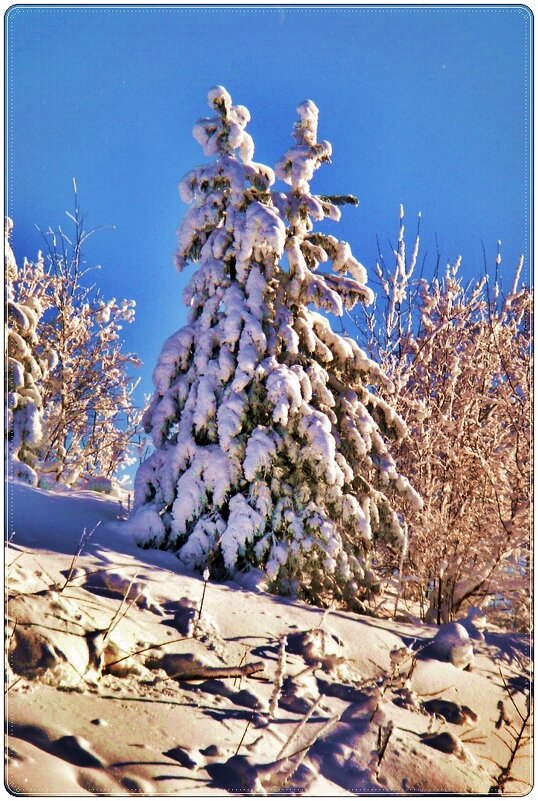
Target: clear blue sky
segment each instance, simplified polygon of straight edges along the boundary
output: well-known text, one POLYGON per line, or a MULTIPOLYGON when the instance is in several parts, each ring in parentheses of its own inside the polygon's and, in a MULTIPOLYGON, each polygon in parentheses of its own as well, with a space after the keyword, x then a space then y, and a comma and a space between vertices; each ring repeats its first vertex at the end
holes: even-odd
POLYGON ((205 160, 190 131, 197 118, 210 113, 206 101, 207 90, 219 83, 251 111, 256 160, 272 165, 290 145, 296 105, 308 97, 320 107, 320 137, 333 142, 333 164, 318 171, 312 189, 321 193, 354 193, 361 206, 347 209, 335 233, 351 242, 355 255, 371 270, 376 260, 376 234, 385 243, 397 233, 399 202, 405 205, 410 230, 415 231, 415 213, 422 211, 423 247, 434 261, 436 233, 444 262, 462 254, 468 277, 482 273, 482 242, 492 264, 498 239, 502 240, 503 267, 510 271, 522 252, 528 261, 530 249, 529 183, 531 18, 526 7, 260 7, 77 7, 15 6, 6 16, 8 72, 8 213, 15 220, 14 247, 18 259, 33 258, 41 242, 33 224, 45 228, 66 222, 65 211, 72 208, 72 177, 76 178, 88 225, 114 225, 96 235, 87 251, 88 261, 103 264, 95 279, 106 296, 135 298, 138 322, 125 328, 126 345, 144 360, 142 390, 151 391, 151 373, 163 341, 187 320, 181 292, 188 276, 174 271, 175 232, 185 209, 176 188, 185 172, 205 160))

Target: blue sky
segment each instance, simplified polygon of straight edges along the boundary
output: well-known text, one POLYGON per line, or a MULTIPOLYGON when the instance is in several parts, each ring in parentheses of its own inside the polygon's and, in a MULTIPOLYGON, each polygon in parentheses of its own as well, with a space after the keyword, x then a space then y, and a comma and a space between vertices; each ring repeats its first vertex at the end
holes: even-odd
POLYGON ((355 255, 371 270, 375 264, 377 235, 383 244, 396 237, 399 204, 404 203, 410 230, 415 231, 415 215, 421 210, 423 251, 433 266, 437 239, 443 262, 462 254, 466 277, 482 274, 482 243, 492 265, 498 239, 502 240, 503 268, 511 272, 521 252, 526 256, 528 281, 530 243, 530 102, 531 18, 525 6, 339 7, 77 7, 15 6, 6 17, 8 81, 8 214, 14 218, 14 248, 18 259, 33 258, 41 243, 34 224, 44 228, 66 223, 65 210, 72 210, 72 177, 77 179, 80 203, 89 225, 115 226, 98 232, 87 247, 87 262, 103 265, 93 278, 105 296, 137 300, 137 322, 124 330, 126 345, 144 360, 140 393, 151 391, 151 374, 163 341, 187 320, 181 292, 191 270, 180 276, 173 267, 176 231, 185 209, 176 190, 181 177, 205 158, 190 132, 196 119, 210 113, 205 99, 209 88, 220 83, 252 113, 249 130, 256 144, 256 160, 272 165, 290 145, 297 104, 310 97, 320 108, 319 136, 333 144, 333 164, 318 171, 312 186, 319 193, 353 193, 360 198, 360 207, 345 209, 342 222, 332 232, 351 242, 355 255))

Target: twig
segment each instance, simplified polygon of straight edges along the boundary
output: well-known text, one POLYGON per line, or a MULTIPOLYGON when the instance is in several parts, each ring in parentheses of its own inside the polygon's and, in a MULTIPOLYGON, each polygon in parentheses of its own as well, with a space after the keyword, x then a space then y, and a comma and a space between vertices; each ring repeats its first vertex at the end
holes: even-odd
MULTIPOLYGON (((58 632, 64 634, 68 634, 71 636, 77 636, 82 637, 86 635, 73 632, 64 630, 54 627, 39 623, 33 622, 22 622, 18 621, 18 626, 27 628, 36 627, 42 628, 46 630, 58 632)), ((69 620, 65 618, 58 617, 55 619, 61 620, 66 623, 79 626, 80 628, 85 629, 83 625, 75 621, 69 620)), ((8 616, 7 620, 12 620, 8 616)))
POLYGON ((376 779, 378 778, 380 766, 383 759, 390 739, 394 729, 394 724, 391 720, 385 727, 379 725, 378 734, 377 763, 375 773, 376 779))
POLYGON ((321 726, 314 736, 305 746, 286 758, 288 760, 290 760, 297 755, 301 753, 301 758, 294 764, 288 774, 283 777, 281 786, 284 787, 293 776, 304 760, 309 750, 333 725, 339 721, 341 715, 336 715, 321 726))
POLYGON ((73 556, 65 583, 60 589, 61 593, 69 583, 77 560, 88 541, 102 521, 98 521, 92 530, 86 535, 86 528, 83 529, 83 532, 73 556))
POLYGON ((503 682, 504 688, 508 695, 508 696, 520 718, 523 719, 523 715, 519 709, 508 686, 500 665, 498 666, 499 673, 503 682))
POLYGON ((7 571, 7 577, 9 577, 9 572, 12 566, 17 562, 20 557, 24 555, 25 551, 20 551, 12 560, 7 566, 8 570, 7 571))
POLYGON ((189 681, 216 678, 229 678, 249 676, 264 669, 264 662, 256 662, 237 667, 225 667, 199 666, 187 667, 168 676, 168 678, 177 679, 185 681, 189 681))
POLYGON ((206 590, 209 577, 209 571, 207 567, 203 573, 204 584, 203 589, 202 596, 197 618, 197 622, 200 620, 203 608, 206 590))
POLYGON ((247 723, 240 741, 235 752, 234 757, 238 754, 247 733, 249 727, 253 719, 255 712, 253 711, 249 717, 247 723))
POLYGON ((505 745, 510 748, 510 756, 506 765, 500 772, 494 781, 489 791, 491 793, 503 792, 506 784, 511 781, 519 781, 511 775, 513 764, 518 755, 519 749, 525 746, 529 740, 525 735, 525 731, 531 717, 531 700, 530 693, 527 697, 527 710, 524 716, 521 717, 521 725, 516 737, 511 747, 499 736, 497 732, 494 732, 505 745))
POLYGON ((433 697, 450 690, 455 686, 451 685, 449 686, 441 689, 430 693, 421 693, 417 692, 417 696, 418 695, 422 698, 424 698, 433 697))
POLYGON ((5 695, 17 684, 21 681, 23 677, 21 676, 18 678, 10 685, 5 689, 5 695))
MULTIPOLYGON (((56 587, 58 582, 54 579, 53 578, 43 566, 37 561, 36 557, 32 556, 33 561, 38 565, 39 570, 43 572, 49 579, 52 587, 56 587)), ((36 573, 37 577, 39 578, 46 584, 40 575, 36 573)))
MULTIPOLYGON (((246 658, 248 651, 248 647, 245 647, 245 649, 240 661, 239 666, 240 667, 242 666, 246 658)), ((237 681, 237 676, 234 680, 233 685, 235 688, 237 681)), ((239 678, 238 690, 241 686, 241 678, 239 678)))
POLYGON ((136 603, 148 585, 148 581, 147 583, 143 585, 141 589, 131 601, 129 605, 118 619, 114 623, 109 629, 108 634, 110 634, 113 630, 129 612, 136 603))
POLYGON ((107 669, 132 657, 146 652, 152 650, 161 648, 167 645, 173 644, 187 640, 192 639, 192 635, 190 636, 186 636, 143 648, 130 653, 123 657, 112 662, 107 663, 105 667, 107 669))
MULTIPOLYGON (((314 664, 308 665, 297 673, 292 676, 293 680, 295 681, 299 678, 309 673, 312 673, 322 667, 322 662, 315 662, 314 664)), ((357 661, 356 659, 352 661, 357 661)))
POLYGON ((319 623, 315 630, 318 631, 322 630, 330 612, 334 610, 334 603, 333 603, 324 610, 319 623))
POLYGON ((460 737, 461 742, 465 744, 477 744, 484 745, 486 741, 484 736, 478 736, 480 737, 468 738, 464 740, 460 737))
POLYGON ((298 736, 301 732, 308 721, 319 706, 324 696, 322 693, 307 711, 302 719, 298 724, 281 748, 276 758, 276 761, 283 757, 284 752, 291 742, 297 739, 298 736))
POLYGON ((107 629, 104 631, 103 640, 103 644, 105 643, 108 637, 119 621, 123 616, 120 617, 123 607, 132 587, 133 584, 138 574, 138 570, 134 575, 125 591, 118 609, 112 618, 107 629))

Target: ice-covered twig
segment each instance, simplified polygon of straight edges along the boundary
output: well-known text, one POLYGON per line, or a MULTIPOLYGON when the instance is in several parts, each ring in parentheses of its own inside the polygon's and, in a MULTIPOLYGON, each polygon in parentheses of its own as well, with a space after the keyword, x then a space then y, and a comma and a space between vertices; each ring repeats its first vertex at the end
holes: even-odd
POLYGON ((301 720, 281 748, 276 758, 278 760, 283 757, 285 751, 294 740, 296 740, 299 735, 302 731, 306 724, 313 714, 318 708, 324 696, 320 695, 318 698, 307 711, 301 720))
POLYGON ((346 195, 319 195, 318 197, 321 201, 325 201, 337 206, 346 205, 352 205, 356 206, 359 205, 359 200, 353 195, 350 194, 346 195))
POLYGON ((264 662, 253 662, 242 666, 216 667, 205 665, 196 665, 191 668, 186 668, 179 671, 168 676, 170 678, 186 681, 217 678, 233 678, 249 676, 264 669, 264 662))
POLYGON ((300 758, 296 762, 292 764, 291 769, 281 777, 281 788, 284 788, 296 772, 306 757, 308 752, 322 736, 324 736, 340 719, 340 715, 335 715, 324 724, 321 727, 306 745, 286 758, 287 760, 291 760, 296 756, 300 754, 300 758))

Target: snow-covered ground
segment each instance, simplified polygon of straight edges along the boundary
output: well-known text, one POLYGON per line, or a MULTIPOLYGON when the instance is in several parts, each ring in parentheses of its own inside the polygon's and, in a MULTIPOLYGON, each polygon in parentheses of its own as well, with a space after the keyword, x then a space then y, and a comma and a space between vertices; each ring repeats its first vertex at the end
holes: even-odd
MULTIPOLYGON (((348 795, 374 793, 487 793, 510 759, 515 733, 521 728, 528 682, 529 638, 482 628, 478 617, 442 629, 315 608, 233 582, 218 585, 186 572, 172 553, 137 548, 125 530, 120 503, 93 492, 57 493, 11 483, 7 491, 9 540, 6 559, 8 602, 7 646, 8 790, 23 795, 216 795, 261 794, 348 795)), ((505 793, 526 794, 532 779, 528 745, 513 762, 512 772, 520 781, 505 784, 505 793)))

